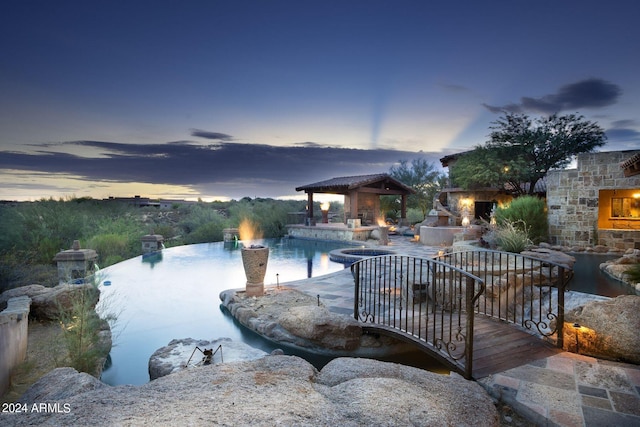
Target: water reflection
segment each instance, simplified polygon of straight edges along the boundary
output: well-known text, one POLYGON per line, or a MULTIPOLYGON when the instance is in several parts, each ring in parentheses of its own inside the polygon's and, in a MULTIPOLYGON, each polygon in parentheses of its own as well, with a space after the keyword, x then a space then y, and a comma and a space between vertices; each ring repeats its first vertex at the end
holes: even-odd
POLYGON ((152 252, 145 254, 142 255, 142 263, 144 263, 149 264, 152 269, 156 265, 154 264, 161 262, 163 258, 162 252, 160 251, 154 251, 156 252, 152 252))
MULTIPOLYGON (((246 280, 242 266, 240 246, 228 246, 222 242, 166 248, 155 261, 140 257, 128 260, 101 270, 101 298, 99 310, 118 314, 118 320, 113 329, 115 345, 111 352, 111 366, 103 372, 102 380, 110 385, 127 384, 142 384, 148 382, 148 360, 153 352, 175 338, 211 339, 223 337, 244 341, 246 336, 234 323, 233 319, 221 313, 219 294, 225 289, 244 288, 246 280), (112 282, 110 286, 104 286, 104 281, 112 282)), ((264 285, 274 285, 290 281, 328 274, 345 268, 340 264, 323 261, 330 251, 345 245, 294 239, 267 239, 254 242, 270 248, 269 261, 264 285)), ((260 345, 252 340, 251 345, 259 348, 266 346, 265 351, 271 351, 271 347, 262 340, 260 345)))

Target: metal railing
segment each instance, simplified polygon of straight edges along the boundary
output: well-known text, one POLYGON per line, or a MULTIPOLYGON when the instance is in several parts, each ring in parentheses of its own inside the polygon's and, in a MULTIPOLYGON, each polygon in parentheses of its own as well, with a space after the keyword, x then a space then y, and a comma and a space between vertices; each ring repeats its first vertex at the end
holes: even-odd
POLYGON ((387 255, 362 259, 350 266, 355 282, 354 317, 369 326, 364 328, 388 332, 427 348, 441 361, 471 379, 472 373, 474 326, 474 316, 480 314, 509 323, 531 334, 547 338, 556 336, 555 346, 563 347, 564 292, 573 272, 570 267, 546 260, 518 254, 481 249, 448 253, 433 259, 396 255, 387 255))
POLYGON ((532 334, 547 338, 556 337, 555 346, 563 348, 564 302, 564 293, 567 285, 573 274, 573 269, 569 266, 539 258, 513 253, 479 249, 447 253, 436 258, 448 264, 462 269, 482 279, 486 287, 485 293, 478 299, 477 312, 515 325, 532 334))
POLYGON ((437 260, 396 255, 388 255, 362 259, 350 266, 355 280, 354 318, 370 325, 370 329, 391 332, 395 335, 429 348, 437 358, 469 378, 472 376, 474 308, 484 290, 484 284, 481 279, 462 269, 437 260))

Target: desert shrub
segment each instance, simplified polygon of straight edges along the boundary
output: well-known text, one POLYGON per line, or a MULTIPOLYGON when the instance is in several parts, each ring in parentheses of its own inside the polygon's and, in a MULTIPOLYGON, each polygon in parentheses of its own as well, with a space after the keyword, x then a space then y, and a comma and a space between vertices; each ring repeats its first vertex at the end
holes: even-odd
POLYGON ((63 339, 68 351, 69 365, 78 371, 96 375, 100 370, 99 362, 109 353, 111 343, 103 339, 100 332, 106 328, 105 322, 116 319, 111 315, 100 318, 94 308, 95 299, 93 294, 99 292, 94 286, 87 286, 72 294, 67 304, 59 307, 59 316, 58 320, 61 326, 63 339))
POLYGON ((118 259, 118 263, 123 257, 131 254, 131 235, 110 233, 111 234, 102 234, 92 237, 87 243, 87 247, 94 249, 98 254, 98 264, 104 267, 113 264, 114 260, 118 259))
POLYGON ((547 240, 548 234, 548 222, 545 203, 543 200, 533 196, 525 196, 514 199, 508 206, 496 209, 496 222, 500 225, 507 223, 523 232, 526 232, 529 239, 536 244, 547 240))
POLYGON ((105 267, 113 265, 123 261, 126 259, 122 255, 114 254, 115 255, 110 255, 104 258, 104 259, 100 265, 101 267, 105 267))
POLYGON ((224 223, 220 221, 212 221, 201 225, 192 232, 185 237, 185 243, 189 244, 200 243, 205 243, 212 242, 221 241, 223 237, 223 233, 224 223))
MULTIPOLYGON (((301 201, 285 201, 269 199, 258 199, 243 198, 242 200, 230 203, 227 210, 229 218, 228 222, 231 226, 236 227, 245 219, 251 221, 256 227, 260 229, 264 238, 277 238, 286 235, 286 229, 288 214, 290 212, 298 212, 304 210, 306 203, 301 201)), ((320 213, 319 203, 314 203, 314 212, 320 213)))
POLYGON ((627 277, 630 283, 640 283, 640 263, 636 263, 626 270, 625 274, 627 277))
POLYGON ((225 218, 217 210, 205 205, 198 204, 190 207, 179 224, 185 235, 192 233, 202 226, 212 222, 216 223, 219 222, 224 222, 225 218))
POLYGON ((46 287, 53 287, 58 285, 58 272, 56 267, 52 263, 42 264, 26 264, 8 256, 3 256, 0 260, 0 293, 6 290, 22 286, 33 284, 39 284, 46 287))
POLYGON ((255 222, 262 232, 264 238, 276 238, 284 236, 287 231, 286 227, 287 223, 287 205, 283 203, 278 203, 269 199, 268 201, 259 201, 253 205, 252 214, 251 218, 255 222))
POLYGON ((162 235, 163 236, 165 240, 174 238, 176 236, 176 232, 173 226, 172 226, 168 224, 160 224, 155 227, 154 226, 153 232, 156 234, 162 235))
POLYGON ((531 238, 529 240, 526 224, 517 223, 516 224, 508 220, 504 220, 503 223, 490 231, 483 236, 483 239, 491 245, 489 246, 495 246, 499 249, 508 252, 519 253, 526 249, 526 247, 532 244, 531 238))
POLYGON ((406 213, 407 217, 407 221, 412 225, 419 223, 425 220, 425 217, 421 209, 417 208, 409 208, 406 213))

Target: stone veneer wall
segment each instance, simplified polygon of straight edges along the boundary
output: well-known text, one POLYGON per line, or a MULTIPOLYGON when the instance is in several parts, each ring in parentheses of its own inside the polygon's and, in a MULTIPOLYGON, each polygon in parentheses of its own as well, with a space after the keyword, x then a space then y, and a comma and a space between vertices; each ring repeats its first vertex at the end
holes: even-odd
POLYGON ((577 169, 550 171, 547 176, 547 201, 550 239, 552 244, 585 247, 595 245, 603 245, 620 249, 640 248, 640 229, 598 229, 599 211, 599 190, 640 189, 640 175, 625 177, 619 164, 640 151, 623 151, 579 154, 577 158, 577 169))

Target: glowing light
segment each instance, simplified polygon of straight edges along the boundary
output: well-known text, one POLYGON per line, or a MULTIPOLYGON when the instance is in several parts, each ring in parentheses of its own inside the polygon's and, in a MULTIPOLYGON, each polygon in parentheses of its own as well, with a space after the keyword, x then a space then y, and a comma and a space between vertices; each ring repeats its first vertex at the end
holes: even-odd
POLYGON ((473 203, 473 199, 471 198, 464 198, 460 199, 459 203, 462 208, 470 208, 473 203))
POLYGON ((238 233, 240 237, 240 240, 244 241, 248 241, 257 239, 261 239, 263 236, 262 232, 259 231, 259 227, 254 223, 250 219, 244 218, 240 223, 238 229, 238 233))
POLYGON ((320 207, 321 211, 328 211, 330 207, 330 202, 326 201, 326 202, 321 203, 320 207))
POLYGON ((470 225, 470 221, 468 216, 464 216, 462 220, 462 226, 464 227, 468 227, 470 225))

